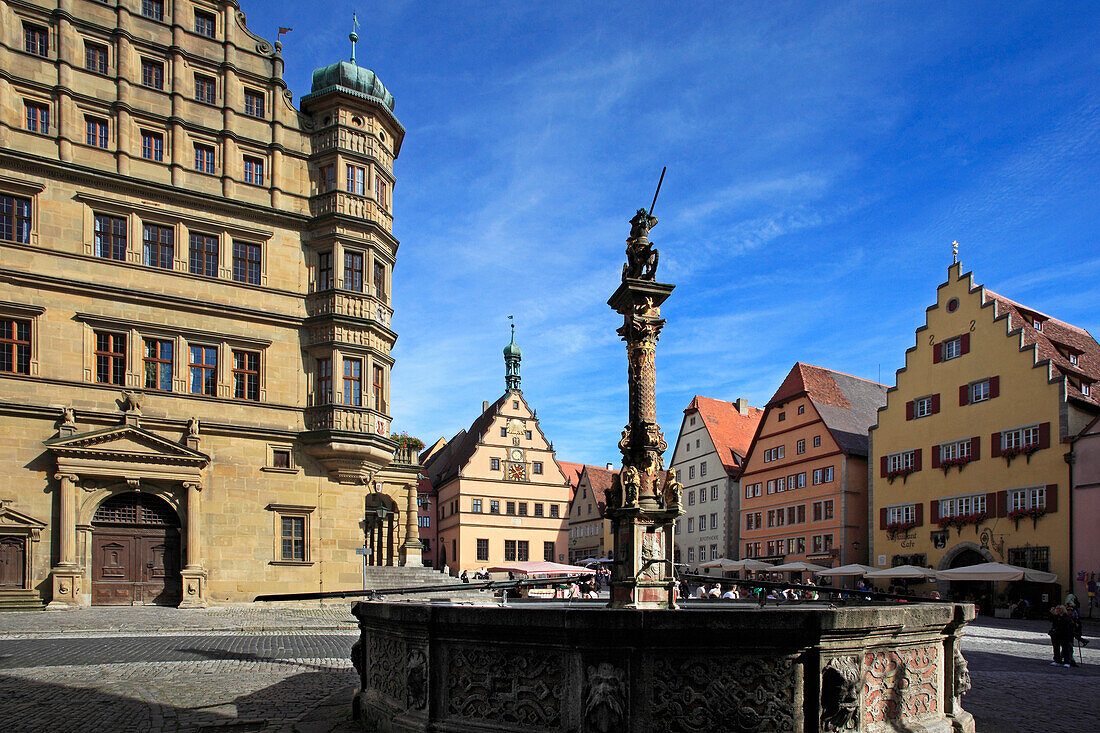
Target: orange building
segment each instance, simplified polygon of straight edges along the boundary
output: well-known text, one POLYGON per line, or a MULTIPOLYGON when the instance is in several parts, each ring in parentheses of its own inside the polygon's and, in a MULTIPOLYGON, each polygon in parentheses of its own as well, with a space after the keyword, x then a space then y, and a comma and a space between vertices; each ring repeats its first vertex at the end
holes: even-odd
POLYGON ((436 564, 455 573, 510 562, 544 560, 564 563, 567 550, 567 514, 573 488, 569 477, 555 459, 554 451, 520 389, 520 352, 514 340, 504 349, 507 391, 493 403, 483 403, 483 412, 468 429, 460 432, 425 458, 424 471, 434 486, 437 524, 436 564))
POLYGON ((765 409, 741 476, 741 544, 744 556, 783 561, 804 560, 833 567, 855 562, 864 563, 867 555, 868 431, 886 400, 886 385, 811 365, 796 363, 765 409))

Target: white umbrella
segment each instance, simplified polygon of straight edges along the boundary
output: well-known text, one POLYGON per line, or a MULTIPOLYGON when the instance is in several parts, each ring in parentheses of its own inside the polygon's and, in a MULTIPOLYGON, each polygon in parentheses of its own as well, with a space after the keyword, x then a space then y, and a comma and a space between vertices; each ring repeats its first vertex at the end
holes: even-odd
POLYGON ((929 569, 911 565, 902 565, 894 567, 872 570, 864 575, 868 578, 921 579, 931 579, 937 576, 937 573, 929 569))
POLYGON ((726 558, 718 558, 698 565, 701 568, 719 568, 725 570, 741 570, 741 564, 737 561, 726 558))
POLYGON ((577 562, 577 565, 581 565, 586 566, 594 564, 605 564, 614 562, 609 558, 587 558, 577 562))
POLYGON ((748 571, 760 571, 773 569, 774 566, 768 563, 751 558, 746 558, 738 561, 742 565, 741 569, 748 571))
POLYGON ((1058 576, 1052 573, 995 562, 988 562, 980 564, 938 572, 937 577, 944 580, 967 581, 1013 581, 1024 580, 1041 583, 1057 583, 1058 576))
POLYGON ((829 569, 825 567, 803 561, 796 561, 785 564, 771 567, 767 569, 773 572, 805 572, 807 571, 815 573, 829 569))
POLYGON ((818 576, 832 577, 862 576, 876 569, 873 567, 856 563, 816 572, 818 576))

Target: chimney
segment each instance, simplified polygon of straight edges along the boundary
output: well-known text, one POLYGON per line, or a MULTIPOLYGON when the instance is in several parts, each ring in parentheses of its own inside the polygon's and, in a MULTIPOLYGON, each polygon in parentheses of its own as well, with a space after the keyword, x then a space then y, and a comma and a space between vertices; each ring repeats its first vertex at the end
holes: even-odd
POLYGON ((606 464, 606 470, 611 471, 613 470, 613 464, 609 462, 607 463, 606 464))
POLYGON ((744 398, 738 398, 736 402, 736 406, 739 414, 743 416, 747 416, 749 411, 748 408, 748 401, 744 398))
POLYGON ((483 413, 487 411, 489 406, 489 402, 486 400, 487 401, 483 401, 483 413))

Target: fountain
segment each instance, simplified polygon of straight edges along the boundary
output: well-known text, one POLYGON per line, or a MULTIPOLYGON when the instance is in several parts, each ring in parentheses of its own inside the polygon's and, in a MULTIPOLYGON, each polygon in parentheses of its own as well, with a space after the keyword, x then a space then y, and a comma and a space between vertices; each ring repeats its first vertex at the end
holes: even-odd
POLYGON ((610 602, 604 608, 592 603, 519 602, 508 606, 359 602, 353 608, 361 633, 351 657, 361 682, 352 709, 362 728, 373 731, 586 731, 628 733, 676 731, 842 731, 973 732, 973 718, 959 704, 971 682, 958 644, 962 626, 974 617, 972 605, 945 603, 882 604, 809 602, 769 607, 741 603, 687 602, 677 610, 671 561, 673 525, 681 510, 681 486, 662 467, 666 443, 655 418, 655 356, 657 339, 664 324, 659 308, 675 287, 655 281, 659 254, 647 237, 657 222, 651 207, 633 216, 622 282, 607 303, 625 319, 618 332, 627 345, 629 372, 629 420, 619 444, 623 457, 622 469, 609 494, 607 515, 612 524, 614 555, 610 602))

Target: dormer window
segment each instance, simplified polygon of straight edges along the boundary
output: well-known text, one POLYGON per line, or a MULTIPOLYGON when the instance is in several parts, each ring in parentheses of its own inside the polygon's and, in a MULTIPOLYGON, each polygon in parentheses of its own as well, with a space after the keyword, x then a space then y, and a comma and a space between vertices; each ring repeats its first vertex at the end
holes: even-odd
POLYGON ((1081 387, 1081 391, 1083 395, 1087 397, 1091 395, 1091 384, 1087 382, 1082 382, 1081 387))
POLYGON ((1037 331, 1043 331, 1043 320, 1039 319, 1040 318, 1035 318, 1032 322, 1033 327, 1037 331))
POLYGON ((1073 353, 1069 353, 1068 357, 1070 364, 1075 366, 1078 365, 1078 355, 1073 353))

